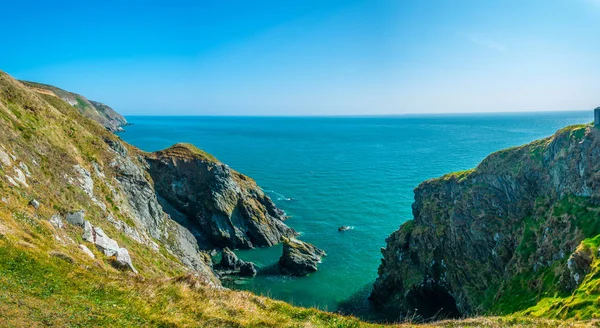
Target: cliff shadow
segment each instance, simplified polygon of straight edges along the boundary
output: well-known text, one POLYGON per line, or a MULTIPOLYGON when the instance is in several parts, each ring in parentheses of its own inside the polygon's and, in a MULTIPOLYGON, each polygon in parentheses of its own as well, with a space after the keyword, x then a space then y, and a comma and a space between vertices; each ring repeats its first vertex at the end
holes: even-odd
POLYGON ((185 228, 189 230, 196 239, 199 247, 202 250, 213 250, 212 244, 205 236, 202 231, 202 227, 196 222, 189 220, 187 216, 176 209, 165 199, 156 192, 157 199, 163 210, 166 213, 176 222, 185 228))

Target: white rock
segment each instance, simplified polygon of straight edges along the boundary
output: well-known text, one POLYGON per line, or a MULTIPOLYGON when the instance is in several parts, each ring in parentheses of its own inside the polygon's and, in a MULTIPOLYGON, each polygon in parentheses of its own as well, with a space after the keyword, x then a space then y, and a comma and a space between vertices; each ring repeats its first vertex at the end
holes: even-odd
POLYGON ((5 177, 12 186, 18 187, 19 185, 13 178, 7 175, 5 177))
POLYGON ((61 216, 57 214, 56 214, 52 216, 49 221, 53 226, 57 228, 62 229, 64 228, 64 225, 61 216))
POLYGON ((82 236, 82 239, 88 242, 89 242, 93 243, 95 238, 94 237, 93 227, 89 221, 85 220, 84 223, 84 232, 82 236))
POLYGON ((121 266, 124 267, 128 268, 133 271, 133 272, 138 273, 138 272, 134 267, 131 261, 131 259, 127 249, 123 248, 119 248, 116 254, 116 263, 121 266))
POLYGON ((20 168, 24 171, 26 176, 29 177, 31 177, 31 174, 28 167, 25 163, 21 162, 19 164, 20 168))
POLYGON ((117 242, 112 239, 108 237, 102 229, 98 227, 93 228, 95 235, 95 239, 94 241, 97 248, 107 256, 113 256, 118 252, 119 248, 117 242))
POLYGON ((84 192, 89 196, 93 198, 93 193, 94 185, 90 172, 85 169, 79 165, 75 165, 74 167, 77 172, 79 176, 78 179, 79 185, 84 192))
POLYGON ((8 154, 1 149, 0 150, 0 160, 1 164, 7 167, 12 165, 12 162, 8 154))
POLYGON ((22 185, 26 187, 28 187, 28 185, 26 181, 26 177, 25 175, 19 168, 15 167, 14 170, 16 176, 13 177, 13 179, 22 185))
POLYGON ((95 255, 93 253, 89 248, 84 245, 80 244, 79 247, 83 252, 84 253, 90 257, 90 258, 95 259, 95 255))

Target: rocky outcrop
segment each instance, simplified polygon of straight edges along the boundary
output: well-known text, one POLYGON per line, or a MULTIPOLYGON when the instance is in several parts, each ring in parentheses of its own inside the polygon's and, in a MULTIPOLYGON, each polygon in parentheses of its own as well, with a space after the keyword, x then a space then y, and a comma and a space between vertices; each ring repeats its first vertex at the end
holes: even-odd
POLYGON ((323 250, 319 249, 312 245, 294 238, 290 238, 282 237, 283 247, 283 253, 279 261, 279 265, 284 273, 294 276, 304 276, 310 273, 317 271, 317 267, 321 260, 326 254, 323 250))
POLYGON ((253 277, 257 274, 257 270, 255 264, 251 262, 247 262, 242 260, 237 257, 235 253, 228 248, 224 248, 222 252, 222 256, 220 264, 218 269, 221 274, 234 274, 245 277, 253 277))
POLYGON ((188 144, 177 144, 165 150, 144 155, 149 166, 148 170, 154 182, 154 188, 165 210, 174 219, 192 231, 202 246, 208 249, 225 247, 238 248, 250 248, 277 244, 282 236, 295 236, 295 231, 284 224, 285 215, 262 191, 253 180, 231 169, 211 156, 188 144))
POLYGON ((484 160, 476 169, 452 174, 422 183, 415 191, 415 201, 413 205, 413 220, 406 223, 386 240, 387 246, 382 250, 383 258, 371 298, 380 308, 396 318, 409 314, 427 318, 465 315, 483 312, 491 309, 497 312, 510 312, 534 305, 543 293, 559 289, 556 283, 562 272, 568 271, 569 282, 573 285, 580 284, 588 270, 586 257, 575 254, 566 262, 584 238, 595 237, 600 231, 594 220, 600 212, 600 131, 588 125, 565 128, 549 138, 526 145, 494 153, 484 160), (521 286, 518 290, 511 286, 521 286))

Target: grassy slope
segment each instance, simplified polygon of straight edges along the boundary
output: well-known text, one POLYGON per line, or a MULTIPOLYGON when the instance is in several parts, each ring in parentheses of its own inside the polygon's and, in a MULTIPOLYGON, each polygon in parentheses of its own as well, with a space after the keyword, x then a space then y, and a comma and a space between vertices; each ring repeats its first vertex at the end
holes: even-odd
MULTIPOLYGON (((175 258, 161 247, 159 253, 131 240, 105 221, 102 213, 81 190, 66 182, 63 174, 72 174, 73 165, 78 164, 92 171, 91 161, 107 168, 111 157, 102 138, 117 139, 97 123, 83 117, 72 107, 55 96, 35 93, 0 71, 0 146, 30 168, 29 187, 9 185, 4 175, 12 174, 12 167, 0 167, 0 245, 0 326, 15 327, 32 326, 163 326, 317 327, 321 326, 338 327, 373 326, 358 320, 313 309, 300 308, 245 292, 216 289, 203 285, 202 280, 188 274, 175 258), (110 265, 111 258, 105 258, 94 248, 96 259, 87 258, 76 246, 81 242, 81 228, 67 225, 64 229, 57 229, 47 221, 52 215, 74 209, 86 209, 86 219, 103 228, 110 236, 129 249, 134 264, 141 273, 137 275, 117 270, 110 265), (33 197, 43 204, 38 211, 27 205, 33 197)), ((537 326, 558 326, 560 322, 516 317, 504 317, 441 322, 438 326, 501 326, 514 325, 537 326)), ((110 193, 108 182, 114 178, 110 170, 106 169, 107 178, 100 180, 94 176, 96 198, 107 204, 109 213, 126 222, 131 219, 121 213, 122 204, 110 193)), ((575 323, 581 327, 591 322, 575 323)))

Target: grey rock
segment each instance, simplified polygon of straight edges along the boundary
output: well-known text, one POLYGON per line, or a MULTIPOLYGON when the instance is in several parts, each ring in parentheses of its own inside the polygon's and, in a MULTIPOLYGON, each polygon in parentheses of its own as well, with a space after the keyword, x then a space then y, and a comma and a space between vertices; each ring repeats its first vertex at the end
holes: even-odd
POLYGON ((281 236, 291 237, 296 235, 295 231, 284 224, 285 215, 262 191, 253 180, 237 172, 191 145, 177 144, 165 150, 145 155, 149 166, 149 172, 155 184, 154 186, 163 207, 173 218, 184 217, 179 221, 187 227, 196 229, 195 235, 208 243, 207 248, 219 248, 226 247, 246 249, 261 246, 270 246, 279 243, 281 236))
POLYGON ((56 214, 52 216, 49 221, 53 226, 57 228, 62 229, 64 228, 64 225, 61 216, 57 214, 56 214))
POLYGON ((35 208, 36 210, 39 209, 40 205, 40 204, 36 199, 32 199, 29 203, 29 205, 35 208))
POLYGON ((284 273, 295 276, 303 276, 313 272, 317 271, 317 266, 321 261, 322 257, 327 255, 324 251, 312 245, 294 238, 286 238, 282 238, 283 244, 283 253, 279 261, 279 264, 284 273))
POLYGON ((134 267, 127 249, 123 248, 119 248, 116 253, 115 265, 120 268, 123 268, 128 269, 134 272, 134 273, 138 273, 138 272, 134 267))
POLYGON ((258 272, 258 271, 254 263, 250 262, 244 262, 240 265, 239 274, 240 276, 249 277, 255 277, 258 272))
POLYGON ((237 274, 241 276, 249 277, 253 277, 257 274, 257 270, 255 264, 251 262, 247 262, 242 260, 237 257, 235 253, 228 248, 224 248, 222 252, 222 258, 220 264, 220 268, 222 273, 227 274, 237 274))
POLYGON ((116 241, 108 237, 102 229, 98 227, 94 227, 93 229, 95 237, 94 242, 97 248, 107 256, 111 256, 115 255, 119 251, 119 247, 116 241))
POLYGON ((79 247, 83 252, 85 254, 90 257, 90 258, 95 259, 95 255, 93 253, 87 246, 80 244, 79 247))
POLYGON ((84 225, 84 221, 85 213, 82 209, 78 211, 72 212, 67 214, 66 217, 66 221, 71 224, 77 226, 83 227, 84 225))
POLYGON ((93 227, 89 221, 85 220, 84 223, 84 228, 83 226, 84 231, 82 237, 82 239, 88 242, 94 243, 95 240, 94 235, 94 231, 93 227))

